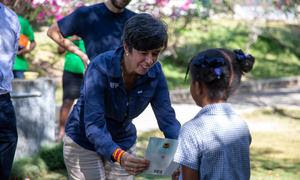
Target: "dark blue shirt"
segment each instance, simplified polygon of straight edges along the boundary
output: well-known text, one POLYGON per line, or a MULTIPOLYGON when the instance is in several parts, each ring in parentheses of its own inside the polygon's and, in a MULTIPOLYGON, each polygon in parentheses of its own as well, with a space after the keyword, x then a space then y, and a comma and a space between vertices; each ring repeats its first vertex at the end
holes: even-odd
POLYGON ((84 42, 86 48, 86 52, 89 58, 92 59, 96 56, 106 51, 115 49, 120 46, 123 29, 125 22, 131 17, 135 15, 135 13, 127 9, 120 13, 114 13, 109 10, 104 3, 94 5, 90 6, 84 6, 79 8, 69 15, 58 21, 58 25, 61 32, 64 37, 67 37, 72 35, 76 35, 82 38, 84 42))
MULTIPOLYGON (((174 110, 171 106, 167 84, 160 63, 156 63, 145 75, 139 77, 135 83, 133 89, 128 92, 125 89, 124 83, 122 78, 121 63, 124 52, 123 47, 116 50, 107 52, 99 55, 90 63, 84 78, 84 82, 80 96, 69 117, 65 130, 67 135, 71 137, 76 143, 85 148, 94 151, 109 160, 114 150, 119 147, 127 151, 137 140, 136 129, 131 120, 141 114, 150 102, 154 112, 160 129, 164 134, 166 138, 177 139, 179 134, 180 124, 176 119, 174 110)), ((145 123, 153 119, 144 119, 145 123)))

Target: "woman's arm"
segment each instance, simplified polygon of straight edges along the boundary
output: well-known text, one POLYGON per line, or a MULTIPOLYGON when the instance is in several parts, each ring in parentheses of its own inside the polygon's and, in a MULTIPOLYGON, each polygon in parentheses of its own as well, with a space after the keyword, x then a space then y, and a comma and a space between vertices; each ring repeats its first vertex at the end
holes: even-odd
POLYGON ((99 59, 95 59, 90 65, 86 73, 84 78, 84 82, 82 91, 84 98, 84 111, 83 116, 86 136, 92 144, 94 144, 95 149, 98 154, 101 155, 107 159, 110 160, 114 150, 118 148, 118 145, 113 141, 110 133, 107 128, 106 124, 105 113, 105 105, 104 101, 106 93, 105 92, 107 87, 106 80, 107 82, 107 77, 104 71, 100 69, 99 65, 97 63, 99 59))
POLYGON ((197 171, 186 166, 182 166, 182 179, 185 180, 199 180, 199 178, 198 171, 197 171))
POLYGON ((151 101, 151 105, 154 112, 160 129, 164 134, 165 138, 177 139, 179 134, 180 128, 181 126, 179 122, 176 118, 174 109, 172 108, 170 99, 169 95, 169 91, 168 89, 166 80, 164 75, 161 69, 161 67, 159 67, 161 72, 159 72, 156 78, 158 78, 158 84, 155 91, 154 96, 151 101))

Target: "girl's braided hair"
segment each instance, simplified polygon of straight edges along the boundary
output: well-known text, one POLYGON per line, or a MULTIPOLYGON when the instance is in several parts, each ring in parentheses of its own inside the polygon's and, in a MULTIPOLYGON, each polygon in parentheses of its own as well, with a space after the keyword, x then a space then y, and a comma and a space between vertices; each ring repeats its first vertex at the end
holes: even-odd
POLYGON ((252 70, 255 60, 253 56, 249 54, 245 54, 242 50, 235 50, 231 51, 226 49, 209 49, 201 52, 194 56, 190 62, 188 66, 186 74, 186 79, 190 70, 191 74, 192 81, 197 81, 203 84, 208 88, 209 92, 209 98, 212 100, 217 100, 221 99, 225 100, 236 90, 239 85, 243 74, 252 70))

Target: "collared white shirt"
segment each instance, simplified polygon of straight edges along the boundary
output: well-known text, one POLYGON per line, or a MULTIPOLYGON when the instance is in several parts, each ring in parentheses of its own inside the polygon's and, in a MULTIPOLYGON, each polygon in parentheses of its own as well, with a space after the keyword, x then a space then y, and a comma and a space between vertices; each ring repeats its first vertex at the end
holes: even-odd
POLYGON ((178 147, 174 159, 174 161, 194 170, 198 171, 199 179, 203 180, 207 179, 212 180, 226 179, 235 180, 249 180, 250 176, 250 169, 249 148, 251 141, 251 136, 247 125, 235 112, 230 104, 226 103, 216 103, 207 105, 201 109, 201 110, 194 118, 183 125, 180 134, 178 147))
POLYGON ((20 31, 20 26, 18 18, 16 14, 11 10, 5 6, 1 3, 0 4, 0 26, 1 24, 0 33, 0 94, 4 94, 9 92, 12 91, 12 84, 11 84, 13 77, 12 69, 18 48, 18 42, 20 31))

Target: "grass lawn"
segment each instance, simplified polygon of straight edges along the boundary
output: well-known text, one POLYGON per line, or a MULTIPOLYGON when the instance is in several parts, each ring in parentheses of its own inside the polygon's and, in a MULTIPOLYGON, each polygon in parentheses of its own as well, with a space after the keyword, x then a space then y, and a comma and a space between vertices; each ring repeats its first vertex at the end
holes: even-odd
MULTIPOLYGON (((280 109, 265 109, 242 115, 243 118, 247 121, 252 135, 251 154, 251 179, 256 180, 296 180, 300 179, 300 110, 280 109)), ((24 171, 36 172, 31 169, 44 169, 44 172, 41 177, 37 176, 33 179, 49 179, 47 180, 56 179, 66 179, 66 174, 65 170, 53 171, 46 170, 43 166, 45 166, 45 162, 40 161, 44 157, 39 157, 35 160, 25 160, 30 163, 30 165, 25 163, 18 163, 19 169, 15 169, 16 173, 23 171, 23 174, 31 174, 24 171)), ((148 132, 138 133, 137 155, 142 157, 147 146, 147 142, 150 136, 162 137, 162 133, 158 131, 152 131, 148 132)), ((138 180, 155 179, 171 179, 166 177, 161 177, 141 175, 135 178, 138 180)), ((51 151, 52 155, 54 151, 57 153, 58 149, 51 151)), ((53 157, 59 157, 62 155, 57 155, 53 157)), ((50 155, 47 159, 51 160, 50 155)), ((57 159, 54 163, 58 163, 57 159)), ((55 166, 52 161, 52 166, 55 166)), ((47 154, 43 152, 44 156, 47 154)), ((14 166, 16 166, 16 161, 14 166)))
POLYGON ((251 147, 251 159, 252 179, 261 179, 265 180, 272 179, 284 180, 293 179, 293 180, 300 179, 300 110, 292 110, 274 109, 272 110, 266 110, 244 115, 249 124, 253 139, 251 147))

